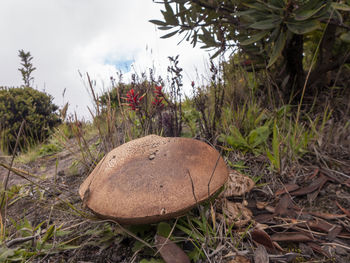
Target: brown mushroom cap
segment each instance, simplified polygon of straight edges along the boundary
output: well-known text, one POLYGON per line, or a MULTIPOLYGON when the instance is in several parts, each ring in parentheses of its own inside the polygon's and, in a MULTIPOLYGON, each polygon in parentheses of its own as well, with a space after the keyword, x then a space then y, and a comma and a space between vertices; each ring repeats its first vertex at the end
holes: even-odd
POLYGON ((226 181, 228 177, 228 172, 225 162, 217 151, 204 142, 187 138, 166 138, 154 135, 150 135, 145 137, 128 142, 112 150, 102 159, 80 187, 79 192, 84 204, 101 217, 114 219, 120 223, 129 224, 143 224, 155 222, 175 217, 183 214, 198 203, 206 199, 217 191, 226 181))

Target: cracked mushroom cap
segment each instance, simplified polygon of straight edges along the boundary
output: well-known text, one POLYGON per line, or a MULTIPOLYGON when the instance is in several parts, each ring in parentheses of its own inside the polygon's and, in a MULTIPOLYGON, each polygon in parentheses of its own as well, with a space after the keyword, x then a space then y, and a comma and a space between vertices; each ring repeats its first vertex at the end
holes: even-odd
POLYGON ((228 177, 228 172, 225 162, 217 151, 204 142, 187 138, 166 138, 154 135, 150 135, 145 137, 128 142, 112 150, 102 159, 80 187, 79 192, 84 204, 100 217, 113 219, 120 223, 127 224, 146 224, 168 219, 182 215, 198 203, 207 199, 224 185, 228 177))

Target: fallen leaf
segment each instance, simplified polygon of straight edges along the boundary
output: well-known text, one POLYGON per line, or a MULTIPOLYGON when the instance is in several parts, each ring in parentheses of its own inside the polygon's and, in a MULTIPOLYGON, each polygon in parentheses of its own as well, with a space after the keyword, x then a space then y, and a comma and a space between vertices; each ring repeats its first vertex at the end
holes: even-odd
POLYGON ((312 248, 312 250, 321 254, 329 258, 330 258, 330 257, 329 253, 322 249, 322 247, 313 242, 308 242, 307 245, 312 248))
POLYGON ((258 247, 254 252, 254 263, 269 263, 269 257, 267 252, 264 246, 260 245, 258 245, 258 247))
POLYGON ((317 212, 302 212, 303 215, 308 214, 318 217, 329 220, 332 220, 346 217, 346 215, 342 214, 343 215, 333 214, 317 212))
POLYGON ((320 219, 315 219, 317 220, 311 220, 307 221, 307 225, 312 229, 318 231, 326 232, 327 233, 332 229, 333 225, 325 221, 320 219))
POLYGON ((291 192, 296 190, 300 188, 300 186, 296 184, 288 184, 284 185, 282 189, 277 190, 275 194, 276 197, 282 194, 291 192))
POLYGON ((314 254, 312 248, 304 243, 299 243, 299 249, 301 250, 301 254, 305 255, 309 257, 313 256, 314 254))
POLYGON ((277 215, 284 215, 288 213, 288 208, 291 204, 291 200, 289 196, 290 195, 284 194, 280 199, 277 205, 276 206, 274 214, 277 215))
POLYGON ((238 227, 241 227, 249 223, 252 219, 252 212, 246 207, 241 203, 237 203, 226 200, 225 201, 222 208, 223 213, 228 221, 229 224, 233 224, 238 227))
POLYGON ((234 259, 229 261, 229 263, 250 263, 251 261, 245 257, 240 255, 236 255, 234 259))
POLYGON ((299 254, 291 252, 289 253, 287 253, 283 255, 270 255, 271 261, 276 262, 295 262, 296 257, 300 255, 299 254))
POLYGON ((328 240, 333 241, 341 232, 343 228, 342 227, 338 225, 334 225, 329 231, 327 237, 328 240))
POLYGON ((344 184, 345 183, 345 179, 341 175, 333 173, 333 172, 328 171, 324 169, 322 169, 322 174, 323 174, 328 177, 329 180, 333 182, 337 182, 341 184, 344 184))
POLYGON ((251 191, 251 190, 255 185, 254 181, 250 178, 247 176, 242 174, 235 170, 230 170, 229 176, 225 191, 224 190, 224 195, 225 197, 236 196, 241 196, 251 191))
POLYGON ((344 213, 345 214, 350 218, 350 211, 345 209, 346 208, 344 208, 336 201, 337 206, 341 209, 344 213))
POLYGON ((316 199, 321 190, 322 186, 320 187, 315 191, 311 193, 307 194, 307 199, 310 204, 312 204, 316 199))
POLYGON ((310 180, 317 176, 319 172, 319 168, 316 168, 313 173, 312 175, 308 176, 307 180, 310 180))
POLYGON ((318 189, 322 188, 322 187, 328 180, 328 178, 322 174, 318 177, 318 178, 311 182, 311 184, 303 188, 296 191, 291 192, 290 194, 294 196, 309 194, 309 193, 313 192, 318 189))
POLYGON ((270 214, 260 214, 256 216, 254 216, 254 220, 262 224, 265 223, 267 223, 271 221, 274 217, 274 215, 269 213, 270 214))
POLYGON ((283 248, 275 241, 272 242, 275 248, 281 252, 285 252, 283 248))
POLYGON ((275 212, 275 208, 271 206, 267 206, 266 205, 265 210, 271 213, 274 213, 275 212))
POLYGON ((269 226, 265 224, 257 223, 255 224, 255 228, 262 230, 269 228, 269 226))
POLYGON ((311 236, 305 233, 295 232, 286 232, 282 233, 276 233, 271 236, 271 239, 274 241, 293 241, 302 242, 309 241, 313 240, 311 236))
POLYGON ((170 240, 162 236, 156 234, 155 239, 155 244, 161 256, 166 263, 190 263, 190 259, 189 258, 184 251, 173 242, 170 240))
POLYGON ((294 217, 296 214, 297 213, 293 210, 295 209, 299 210, 299 208, 295 205, 294 204, 289 194, 286 194, 282 195, 278 203, 275 208, 274 215, 287 216, 294 217))
POLYGON ((275 250, 275 248, 270 237, 264 230, 258 229, 257 230, 256 228, 252 230, 250 234, 251 234, 252 240, 258 244, 262 245, 267 248, 270 252, 274 252, 275 250))
POLYGON ((261 210, 264 209, 265 209, 265 208, 268 204, 268 202, 257 201, 256 203, 256 207, 261 210))

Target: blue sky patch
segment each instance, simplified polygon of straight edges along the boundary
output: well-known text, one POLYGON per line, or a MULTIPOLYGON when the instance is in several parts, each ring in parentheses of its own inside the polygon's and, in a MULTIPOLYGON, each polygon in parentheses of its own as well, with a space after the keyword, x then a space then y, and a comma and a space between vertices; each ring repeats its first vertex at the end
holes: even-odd
POLYGON ((131 69, 131 64, 135 61, 133 60, 128 59, 122 60, 124 59, 115 60, 111 58, 106 58, 104 62, 104 64, 112 65, 116 67, 117 70, 121 70, 124 73, 129 72, 131 69))

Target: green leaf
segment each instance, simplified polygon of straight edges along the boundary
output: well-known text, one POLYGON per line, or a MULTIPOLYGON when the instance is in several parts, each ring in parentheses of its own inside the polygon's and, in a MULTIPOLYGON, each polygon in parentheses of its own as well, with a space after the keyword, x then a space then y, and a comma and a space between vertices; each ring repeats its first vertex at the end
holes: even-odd
POLYGON ((338 10, 345 11, 350 11, 350 6, 346 4, 336 3, 337 2, 332 2, 332 4, 331 4, 333 8, 338 10))
POLYGON ((167 25, 166 22, 158 20, 149 20, 149 22, 159 26, 166 26, 167 25))
POLYGON ((287 26, 290 31, 296 34, 305 34, 313 31, 319 28, 320 28, 320 22, 317 20, 309 20, 311 21, 295 22, 291 23, 287 23, 287 26))
POLYGON ((269 151, 266 152, 267 156, 274 168, 276 168, 279 173, 280 171, 281 166, 280 161, 280 146, 278 138, 279 138, 279 134, 277 124, 276 118, 274 121, 273 130, 272 149, 272 153, 269 151))
POLYGON ((334 9, 334 16, 336 16, 336 20, 338 20, 338 23, 343 24, 343 17, 341 13, 337 10, 334 9))
POLYGON ((275 27, 281 23, 281 18, 278 19, 274 18, 272 19, 268 19, 256 22, 250 25, 249 27, 255 29, 266 30, 275 28, 275 27))
POLYGON ((199 39, 209 47, 213 47, 217 46, 217 44, 213 36, 212 37, 212 33, 208 31, 205 27, 200 28, 202 29, 203 34, 198 34, 199 39))
POLYGON ((69 230, 68 231, 66 230, 57 230, 55 235, 56 237, 60 237, 71 234, 73 231, 69 230))
POLYGON ((40 250, 43 246, 48 240, 49 239, 53 236, 54 230, 55 232, 56 227, 53 223, 47 230, 40 243, 39 244, 39 248, 40 250))
POLYGON ((340 39, 345 42, 348 43, 350 43, 350 32, 346 32, 346 33, 341 34, 340 39))
POLYGON ((169 235, 171 231, 171 227, 168 223, 162 222, 160 222, 157 227, 157 234, 159 235, 167 238, 169 235))
POLYGON ((254 43, 265 37, 268 33, 268 31, 262 31, 262 32, 249 36, 251 37, 245 40, 240 42, 240 44, 244 46, 245 45, 249 45, 254 43))
POLYGON ((36 226, 33 230, 33 232, 37 231, 45 222, 46 224, 46 220, 43 221, 36 226))
POLYGON ((195 47, 197 43, 198 37, 198 32, 199 31, 195 30, 192 36, 192 38, 191 45, 192 43, 194 48, 195 47))
POLYGON ((168 0, 165 0, 164 3, 166 10, 166 12, 173 16, 174 16, 174 13, 170 4, 169 4, 168 0))
POLYGON ((266 154, 267 156, 270 161, 270 162, 274 168, 275 166, 276 168, 276 160, 272 154, 268 149, 266 152, 266 154))
POLYGON ((137 240, 136 240, 134 244, 133 243, 132 252, 136 253, 134 252, 136 252, 143 249, 145 246, 145 244, 144 243, 137 240))
POLYGON ((166 11, 161 11, 165 20, 168 25, 172 25, 177 26, 179 25, 178 19, 177 19, 171 6, 168 1, 165 1, 164 4, 166 11))
POLYGON ((301 9, 303 9, 299 11, 299 9, 298 10, 295 15, 295 20, 298 21, 303 21, 310 18, 316 14, 327 5, 325 3, 323 6, 322 4, 319 8, 315 9, 305 9, 307 10, 300 8, 301 9))
POLYGON ((229 145, 235 148, 248 149, 249 149, 249 145, 238 129, 236 127, 232 127, 232 132, 230 136, 226 136, 226 140, 229 145))
POLYGON ((0 254, 0 262, 8 262, 5 260, 9 257, 13 256, 15 254, 13 249, 9 249, 9 248, 7 249, 0 254))
POLYGON ((218 49, 210 58, 210 59, 214 59, 215 58, 222 53, 222 49, 218 49))
POLYGON ((168 30, 173 28, 173 26, 159 26, 158 29, 161 30, 168 30))
POLYGON ((264 4, 258 3, 252 3, 254 4, 248 3, 243 3, 245 2, 241 3, 245 6, 256 10, 265 12, 270 13, 268 8, 264 4))
POLYGON ((285 2, 282 0, 272 0, 268 1, 268 3, 278 8, 283 8, 285 6, 285 2))
POLYGON ((270 58, 267 68, 271 67, 276 61, 280 56, 284 48, 286 42, 286 38, 287 36, 286 32, 281 31, 279 36, 277 40, 274 44, 274 45, 270 58))
POLYGON ((71 250, 80 248, 82 246, 74 245, 62 245, 64 246, 60 246, 58 247, 62 250, 71 250))
MULTIPOLYGON (((304 4, 301 4, 300 7, 301 8, 305 10, 309 10, 318 9, 322 4, 323 6, 324 1, 318 0, 307 0, 309 1, 304 1, 304 4)), ((329 2, 328 0, 327 2, 329 2)), ((296 11, 298 11, 297 9, 296 11)))
POLYGON ((169 38, 175 35, 178 31, 177 29, 176 31, 169 33, 160 37, 160 38, 164 39, 169 38))
POLYGON ((252 148, 254 148, 258 146, 266 143, 268 138, 269 138, 270 132, 269 126, 268 125, 264 125, 264 126, 259 127, 251 131, 248 136, 248 142, 252 148))
POLYGON ((197 233, 197 232, 187 228, 187 227, 182 226, 181 224, 177 224, 176 227, 177 228, 186 234, 190 237, 191 237, 201 242, 204 242, 205 240, 205 238, 197 233))
POLYGON ((237 17, 250 15, 254 13, 255 13, 255 11, 251 9, 250 10, 240 11, 238 11, 232 14, 233 16, 237 16, 237 17))
POLYGON ((274 122, 273 131, 273 139, 272 141, 273 153, 276 159, 279 160, 279 145, 278 136, 279 132, 278 131, 277 122, 275 118, 274 122))

